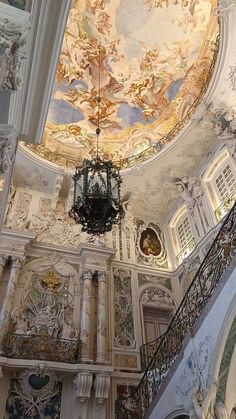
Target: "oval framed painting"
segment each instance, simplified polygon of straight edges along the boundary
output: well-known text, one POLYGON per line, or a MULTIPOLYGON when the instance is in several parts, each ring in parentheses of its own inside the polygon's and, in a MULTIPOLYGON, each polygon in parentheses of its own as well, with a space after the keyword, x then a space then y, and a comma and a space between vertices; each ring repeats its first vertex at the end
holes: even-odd
POLYGON ((149 255, 155 256, 159 256, 162 250, 162 246, 157 234, 153 229, 148 227, 149 228, 147 228, 141 232, 140 241, 140 248, 142 252, 145 256, 151 256, 149 255))

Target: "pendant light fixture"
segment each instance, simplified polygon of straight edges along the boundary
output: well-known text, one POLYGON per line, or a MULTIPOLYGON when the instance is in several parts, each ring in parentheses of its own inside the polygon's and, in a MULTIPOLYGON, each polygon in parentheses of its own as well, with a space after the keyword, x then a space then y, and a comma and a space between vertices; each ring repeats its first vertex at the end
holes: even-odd
POLYGON ((99 137, 101 133, 100 122, 101 86, 100 88, 101 78, 101 57, 100 50, 101 46, 99 44, 98 55, 98 90, 96 99, 97 105, 96 151, 96 156, 93 160, 84 159, 81 167, 77 167, 73 176, 74 184, 74 194, 73 205, 68 214, 78 223, 82 225, 82 231, 86 231, 88 234, 97 235, 103 234, 111 230, 113 225, 118 223, 123 214, 120 196, 120 188, 122 181, 121 176, 119 172, 119 168, 113 164, 111 160, 104 161, 99 156, 99 137))

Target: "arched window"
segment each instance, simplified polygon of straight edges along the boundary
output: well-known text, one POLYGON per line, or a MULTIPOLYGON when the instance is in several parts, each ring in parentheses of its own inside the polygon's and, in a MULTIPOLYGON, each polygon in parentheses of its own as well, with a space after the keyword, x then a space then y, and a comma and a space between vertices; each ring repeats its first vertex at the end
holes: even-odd
POLYGON ((233 173, 231 166, 228 162, 215 179, 216 189, 219 196, 222 202, 223 203, 229 196, 232 193, 236 191, 236 180, 233 173))
POLYGON ((208 194, 209 200, 214 211, 215 212, 216 220, 220 221, 232 206, 235 200, 236 196, 236 170, 234 162, 230 157, 227 151, 225 149, 213 162, 208 169, 203 177, 203 182, 205 183, 208 194))

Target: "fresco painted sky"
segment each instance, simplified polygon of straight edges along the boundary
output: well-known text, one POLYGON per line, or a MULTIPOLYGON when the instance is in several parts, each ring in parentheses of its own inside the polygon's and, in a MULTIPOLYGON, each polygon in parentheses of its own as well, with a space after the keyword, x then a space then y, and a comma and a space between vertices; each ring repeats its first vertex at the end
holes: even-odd
POLYGON ((98 86, 98 75, 100 66, 100 93, 101 97, 100 116, 102 132, 100 143, 101 149, 107 157, 117 160, 135 155, 160 141, 165 142, 163 138, 184 118, 197 99, 203 87, 208 81, 208 75, 214 54, 216 39, 219 29, 215 12, 216 0, 179 0, 179 4, 173 4, 172 0, 77 0, 73 0, 57 68, 56 78, 44 136, 44 144, 53 151, 60 154, 79 158, 89 157, 94 153, 95 141, 94 133, 96 128, 98 112, 96 101, 98 86))

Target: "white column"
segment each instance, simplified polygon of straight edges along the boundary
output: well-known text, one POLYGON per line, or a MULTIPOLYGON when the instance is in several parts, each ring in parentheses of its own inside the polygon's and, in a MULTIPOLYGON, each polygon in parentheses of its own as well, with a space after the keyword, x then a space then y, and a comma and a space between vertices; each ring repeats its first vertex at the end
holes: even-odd
POLYGON ((91 373, 87 371, 82 371, 84 372, 79 372, 73 381, 76 389, 76 397, 74 405, 73 418, 74 419, 87 419, 87 417, 88 403, 90 398, 93 379, 93 377, 91 373))
POLYGON ((15 294, 16 287, 18 282, 19 275, 22 264, 24 262, 24 258, 13 258, 12 261, 11 269, 10 273, 3 303, 1 310, 0 317, 0 353, 2 350, 3 340, 8 329, 11 313, 13 306, 13 302, 15 294))
POLYGON ((109 363, 107 357, 107 351, 106 347, 107 343, 107 314, 106 316, 107 310, 107 272, 98 272, 98 291, 97 314, 97 348, 96 363, 101 364, 105 364, 109 363))
POLYGON ((100 373, 96 375, 95 384, 95 398, 94 415, 94 419, 106 419, 106 408, 107 400, 109 395, 110 383, 110 375, 109 375, 105 373, 100 373))
POLYGON ((80 337, 82 346, 81 349, 81 362, 89 363, 93 362, 90 357, 91 335, 91 305, 92 283, 92 279, 93 275, 92 271, 87 271, 83 273, 83 290, 81 310, 80 325, 80 337))

